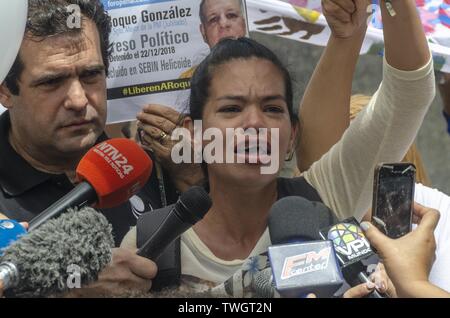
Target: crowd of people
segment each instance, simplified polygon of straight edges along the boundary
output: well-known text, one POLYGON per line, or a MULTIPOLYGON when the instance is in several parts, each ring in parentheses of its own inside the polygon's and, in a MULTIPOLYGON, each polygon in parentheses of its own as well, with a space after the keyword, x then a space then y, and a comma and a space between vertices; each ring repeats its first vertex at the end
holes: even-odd
MULTIPOLYGON (((367 26, 367 0, 323 0, 323 12, 332 31, 328 44, 310 80, 300 105, 294 105, 292 80, 286 68, 272 51, 254 40, 243 37, 243 17, 224 5, 239 6, 241 1, 203 0, 200 9, 202 35, 211 48, 211 53, 192 72, 189 106, 185 114, 180 114, 167 105, 147 105, 125 132, 129 138, 137 140, 159 166, 137 196, 122 205, 101 211, 112 225, 116 245, 110 265, 100 274, 97 282, 71 291, 70 296, 80 297, 122 295, 130 292, 148 292, 154 284, 159 288, 177 288, 199 293, 224 282, 243 266, 247 258, 264 253, 272 245, 268 227, 269 210, 277 200, 291 195, 325 203, 339 221, 353 216, 359 221, 366 219, 371 205, 374 168, 381 162, 401 162, 413 143, 436 92, 433 62, 414 0, 394 1, 395 17, 382 5, 385 48, 383 79, 378 89, 350 123, 350 108, 353 77, 367 26), (203 130, 216 129, 226 136, 228 129, 263 129, 280 132, 277 146, 271 144, 271 136, 258 139, 281 163, 297 157, 296 170, 290 178, 279 177, 280 168, 273 174, 261 174, 263 158, 259 155, 254 162, 250 162, 251 153, 244 154, 245 163, 174 163, 171 156, 175 141, 169 138, 177 127, 184 127, 194 135, 194 121, 202 121, 203 130), (180 194, 195 185, 200 185, 208 191, 213 203, 207 215, 178 239, 174 251, 179 273, 178 277, 157 277, 163 265, 161 260, 149 260, 135 254, 147 238, 142 219, 151 216, 153 210, 175 203, 180 194)), ((108 67, 110 25, 108 16, 99 0, 29 0, 28 24, 18 57, 0 88, 0 102, 7 110, 0 117, 0 210, 6 218, 28 222, 76 186, 75 170, 83 155, 96 144, 106 139, 106 78, 108 67), (64 6, 73 3, 79 5, 83 16, 82 29, 68 29, 64 6)), ((394 297, 450 297, 449 267, 450 249, 447 238, 450 234, 450 197, 418 183, 414 210, 417 226, 414 231, 397 240, 388 239, 367 221, 360 225, 379 254, 381 264, 371 281, 349 289, 342 297, 365 297, 375 289, 394 297)), ((208 141, 203 141, 202 148, 208 147, 208 141)), ((422 183, 429 183, 425 173, 422 183)), ((222 155, 227 150, 224 141, 222 155)))

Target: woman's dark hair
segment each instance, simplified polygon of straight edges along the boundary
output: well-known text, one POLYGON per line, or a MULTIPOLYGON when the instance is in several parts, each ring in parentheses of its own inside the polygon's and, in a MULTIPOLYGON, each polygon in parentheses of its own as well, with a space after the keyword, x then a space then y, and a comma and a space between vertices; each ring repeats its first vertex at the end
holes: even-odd
POLYGON ((298 124, 298 118, 293 109, 293 94, 291 77, 288 71, 277 57, 271 50, 251 39, 247 38, 241 38, 237 39, 225 39, 219 42, 212 50, 206 59, 199 65, 194 74, 191 83, 190 109, 189 114, 193 120, 202 120, 204 108, 208 100, 210 87, 214 72, 217 67, 236 59, 249 59, 255 57, 269 61, 275 65, 282 74, 285 84, 285 96, 290 117, 292 124, 298 124))
MULTIPOLYGON (((100 38, 101 51, 106 73, 109 65, 109 57, 111 52, 109 36, 111 31, 110 17, 106 12, 102 3, 100 0, 28 0, 28 15, 25 33, 25 38, 40 40, 51 37, 61 35, 76 36, 82 34, 83 28, 73 28, 68 22, 72 17, 75 11, 70 10, 70 5, 76 5, 80 12, 82 21, 86 19, 92 20, 97 27, 100 38)), ((14 63, 5 80, 6 85, 13 95, 19 95, 19 90, 18 81, 24 68, 24 65, 19 53, 14 63)))

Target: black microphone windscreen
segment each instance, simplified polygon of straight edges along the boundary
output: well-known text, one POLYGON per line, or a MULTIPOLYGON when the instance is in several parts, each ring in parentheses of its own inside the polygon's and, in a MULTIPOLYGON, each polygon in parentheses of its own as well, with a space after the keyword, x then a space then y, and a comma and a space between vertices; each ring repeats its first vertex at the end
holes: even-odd
POLYGON ((13 291, 16 297, 43 297, 60 294, 69 291, 68 280, 73 274, 73 270, 79 270, 81 284, 88 284, 97 280, 99 272, 105 268, 112 260, 112 249, 114 245, 111 226, 103 215, 90 208, 84 208, 80 211, 70 210, 57 219, 51 220, 13 244, 6 250, 0 261, 15 264, 19 273, 19 284, 13 291))
POLYGON ((212 206, 212 202, 210 197, 204 188, 196 186, 191 188, 185 192, 180 196, 179 202, 183 205, 185 210, 182 216, 187 223, 194 224, 201 220, 206 214, 212 206))
POLYGON ((273 245, 289 243, 296 239, 311 240, 321 240, 319 230, 337 222, 337 219, 329 208, 319 202, 313 202, 301 197, 285 197, 274 204, 271 209, 268 222, 271 241, 273 245))

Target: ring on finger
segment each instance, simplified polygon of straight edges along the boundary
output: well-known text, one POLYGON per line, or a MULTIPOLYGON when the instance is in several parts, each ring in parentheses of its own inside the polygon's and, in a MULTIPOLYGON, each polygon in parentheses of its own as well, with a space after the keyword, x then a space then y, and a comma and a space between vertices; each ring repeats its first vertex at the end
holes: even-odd
POLYGON ((158 141, 161 142, 165 141, 169 135, 163 131, 162 131, 159 137, 158 141))

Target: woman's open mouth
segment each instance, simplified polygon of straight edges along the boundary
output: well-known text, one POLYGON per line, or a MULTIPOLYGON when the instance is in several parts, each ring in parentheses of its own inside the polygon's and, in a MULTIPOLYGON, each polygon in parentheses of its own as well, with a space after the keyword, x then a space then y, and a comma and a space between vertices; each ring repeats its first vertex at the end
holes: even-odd
POLYGON ((236 161, 237 163, 254 164, 267 164, 271 162, 271 146, 269 141, 261 139, 249 137, 246 137, 246 141, 242 141, 236 145, 234 149, 236 161))

